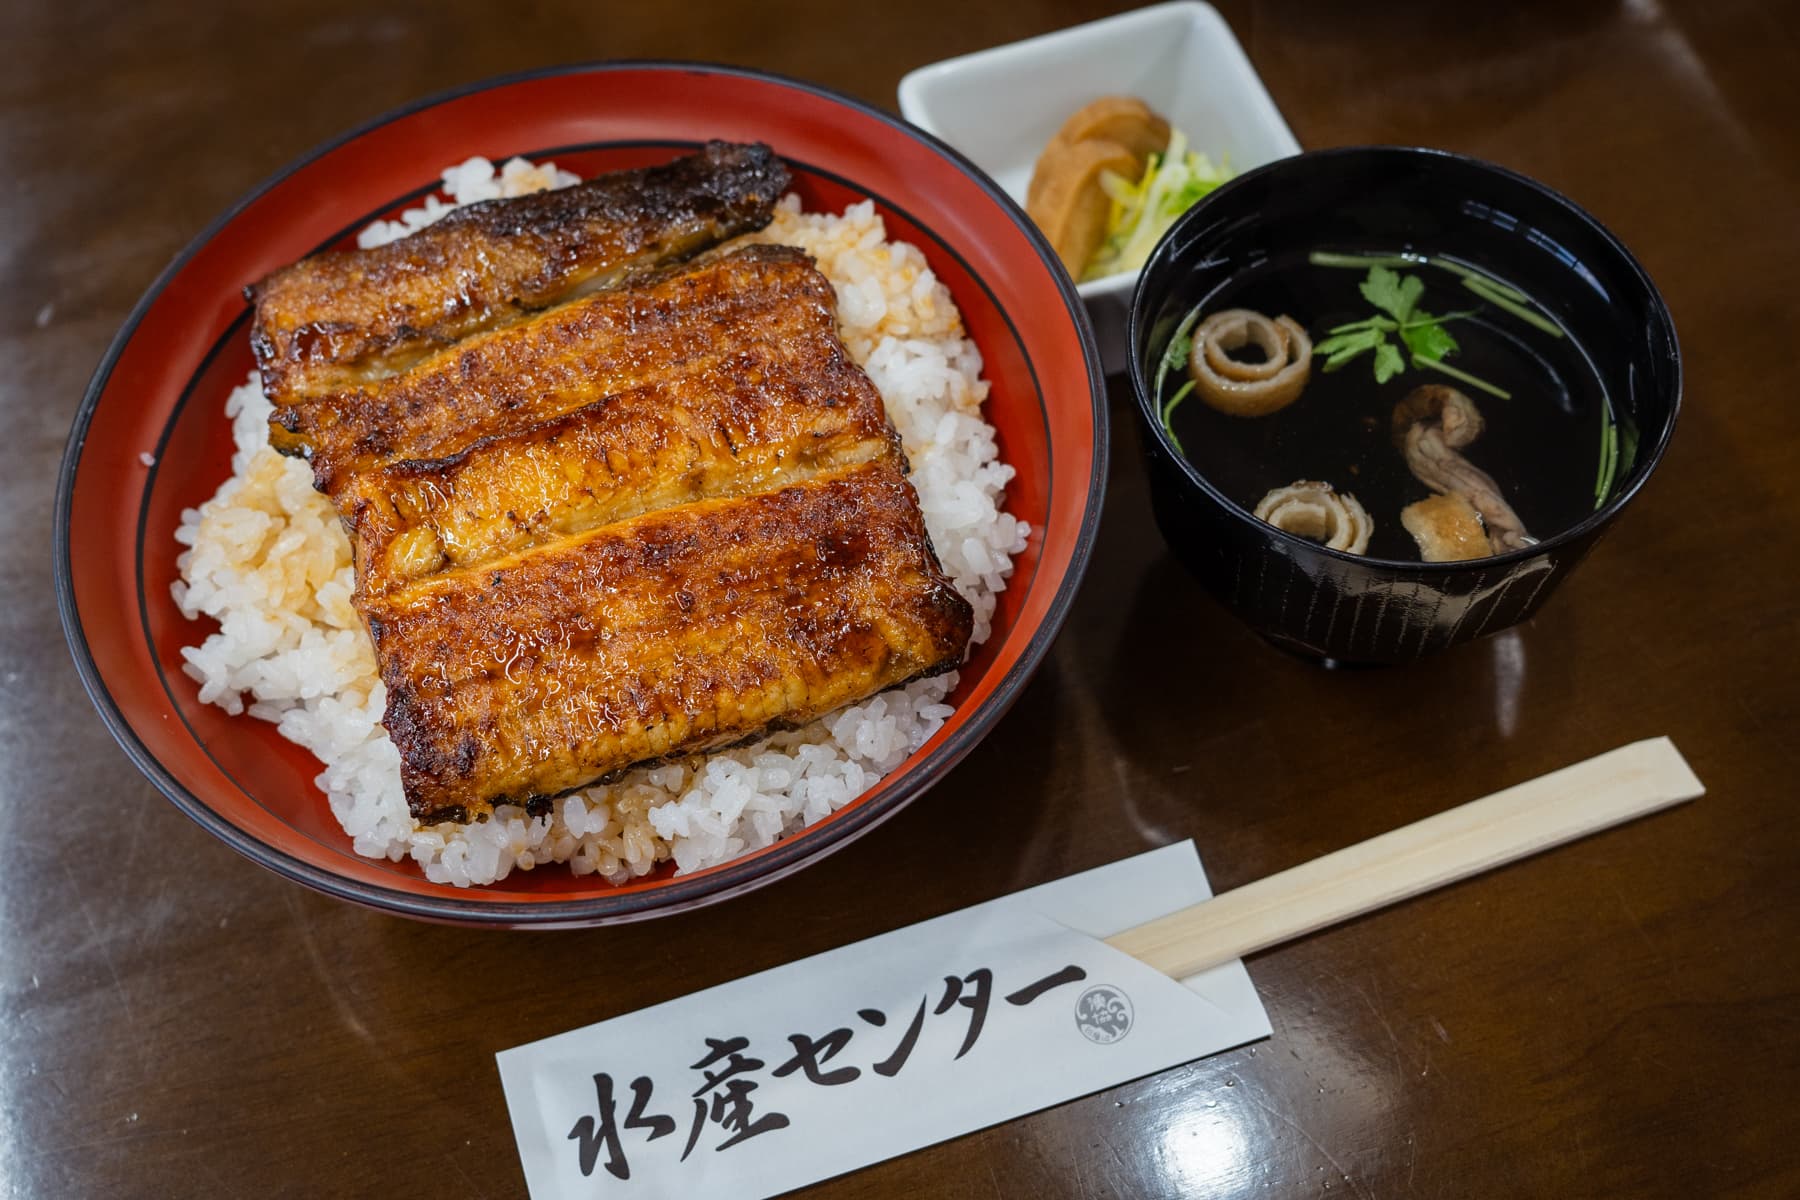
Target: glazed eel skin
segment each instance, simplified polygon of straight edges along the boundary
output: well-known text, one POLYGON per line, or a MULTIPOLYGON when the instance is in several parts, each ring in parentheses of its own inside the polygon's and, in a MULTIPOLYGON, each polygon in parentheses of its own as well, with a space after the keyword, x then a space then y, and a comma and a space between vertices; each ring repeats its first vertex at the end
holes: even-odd
POLYGON ((245 290, 256 311, 251 340, 267 396, 276 403, 292 403, 392 374, 472 333, 507 323, 575 295, 615 284, 640 268, 688 256, 731 237, 763 228, 790 180, 785 166, 766 145, 711 142, 699 152, 659 166, 603 174, 578 185, 462 207, 409 237, 375 248, 321 253, 279 270, 245 290))
POLYGON ((384 723, 399 750, 410 811, 422 821, 481 819, 502 802, 544 812, 552 797, 639 764, 708 750, 802 723, 911 678, 956 667, 967 649, 973 613, 939 566, 880 396, 837 338, 835 292, 804 253, 786 246, 752 245, 646 274, 440 348, 403 371, 279 405, 270 428, 279 449, 310 456, 316 485, 331 498, 352 538, 358 607, 369 627, 388 697, 384 723))

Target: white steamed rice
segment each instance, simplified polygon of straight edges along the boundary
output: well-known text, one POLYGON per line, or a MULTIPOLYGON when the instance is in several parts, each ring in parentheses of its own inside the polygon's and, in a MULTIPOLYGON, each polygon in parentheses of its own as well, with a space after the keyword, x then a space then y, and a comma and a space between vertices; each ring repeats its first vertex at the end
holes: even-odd
MULTIPOLYGON (((380 723, 386 699, 371 646, 350 599, 354 581, 348 541, 327 499, 313 489, 308 466, 267 446, 268 405, 254 374, 226 400, 236 443, 231 476, 201 508, 184 512, 175 538, 186 546, 173 596, 187 617, 211 616, 221 628, 182 652, 203 701, 270 721, 326 764, 317 781, 358 853, 398 861, 411 856, 436 883, 487 884, 552 860, 621 883, 672 859, 682 873, 722 862, 815 822, 859 796, 930 737, 950 714, 955 674, 917 681, 752 745, 630 773, 620 781, 557 799, 545 818, 505 805, 483 823, 421 825, 410 816, 401 788, 398 753, 380 723)), ((945 569, 975 610, 974 642, 986 640, 995 603, 1029 530, 999 508, 1013 469, 997 460, 994 429, 981 418, 982 363, 948 292, 913 245, 889 240, 871 203, 854 204, 840 216, 804 212, 790 195, 757 240, 795 245, 812 254, 837 291, 843 341, 877 386, 905 446, 929 531, 945 569)), ((462 204, 576 182, 569 173, 515 159, 497 169, 481 158, 444 171, 445 193, 361 233, 366 247, 406 236, 462 204)))

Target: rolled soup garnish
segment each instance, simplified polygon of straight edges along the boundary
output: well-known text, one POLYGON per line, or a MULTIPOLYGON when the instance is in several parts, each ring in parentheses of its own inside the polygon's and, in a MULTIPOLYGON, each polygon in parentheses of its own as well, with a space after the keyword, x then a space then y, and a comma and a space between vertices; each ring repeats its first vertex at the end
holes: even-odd
POLYGON ((1284 531, 1322 543, 1328 548, 1354 554, 1366 554, 1372 530, 1372 523, 1367 513, 1351 493, 1337 493, 1329 483, 1303 480, 1268 492, 1254 510, 1255 517, 1284 531))
POLYGON ((1194 329, 1188 365, 1200 399, 1215 409, 1239 417, 1263 417, 1284 408, 1298 398, 1310 377, 1312 342, 1304 328, 1285 314, 1273 319, 1249 309, 1227 309, 1208 316, 1194 329), (1261 350, 1264 359, 1255 363, 1234 358, 1231 352, 1253 344, 1261 350))
POLYGON ((1401 449, 1414 476, 1435 492, 1460 495, 1481 517, 1490 553, 1497 554, 1535 544, 1492 477, 1458 453, 1478 438, 1485 425, 1479 411, 1464 393, 1443 385, 1422 385, 1412 390, 1395 406, 1391 426, 1394 443, 1401 449))

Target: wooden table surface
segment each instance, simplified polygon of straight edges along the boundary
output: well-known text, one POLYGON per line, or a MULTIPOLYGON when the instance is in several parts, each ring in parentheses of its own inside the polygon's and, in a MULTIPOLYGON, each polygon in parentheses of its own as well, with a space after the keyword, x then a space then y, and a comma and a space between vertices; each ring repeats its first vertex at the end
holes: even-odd
POLYGON ((860 6, 789 0, 755 6, 277 0, 257 6, 16 0, 0 20, 0 406, 0 669, 0 1191, 15 1197, 522 1196, 524 1187, 493 1060, 494 1051, 1186 837, 1197 841, 1217 887, 1231 887, 1624 742, 1671 734, 1711 790, 1700 802, 1252 958, 1274 1038, 868 1169, 813 1189, 817 1196, 1793 1197, 1800 1191, 1800 824, 1783 734, 1800 726, 1800 485, 1800 38, 1791 14, 1752 0, 1494 5, 1227 3, 1221 6, 1303 145, 1405 142, 1467 151, 1537 176, 1597 213, 1639 254, 1671 303, 1686 357, 1687 405, 1669 456, 1640 499, 1533 624, 1408 668, 1331 674, 1280 656, 1237 625, 1170 560, 1151 524, 1126 395, 1114 386, 1115 451, 1103 525, 1084 592, 1044 668, 997 730, 946 781, 878 832, 787 881, 709 910, 647 924, 567 934, 482 933, 410 923, 321 898, 236 856, 158 796, 114 745, 83 693, 59 630, 51 584, 50 519, 57 460, 87 376, 136 297, 177 250, 234 198, 312 144, 420 94, 502 72, 588 57, 684 55, 797 74, 890 107, 902 73, 929 61, 1102 15, 1082 0, 860 6))

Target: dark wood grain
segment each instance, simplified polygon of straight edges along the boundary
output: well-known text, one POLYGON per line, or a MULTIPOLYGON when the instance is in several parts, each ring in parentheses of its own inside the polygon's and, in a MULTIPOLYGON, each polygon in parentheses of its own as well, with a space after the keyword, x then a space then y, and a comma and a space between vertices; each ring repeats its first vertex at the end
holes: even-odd
POLYGON ((620 929, 553 935, 474 933, 379 917, 305 892, 222 848, 139 779, 86 703, 57 628, 48 554, 55 464, 86 377, 135 298, 172 254, 233 198, 308 146, 403 100, 498 72, 584 57, 687 55, 800 74, 889 106, 900 74, 922 63, 1101 14, 1089 3, 528 5, 273 0, 256 6, 19 1, 0 35, 0 364, 0 521, 0 865, 0 1192, 19 1197, 521 1196, 493 1052, 1183 837, 1197 840, 1218 888, 1241 883, 1623 742, 1672 734, 1712 791, 1694 804, 1256 957, 1249 965, 1274 1021, 1274 1038, 819 1186, 817 1196, 1483 1196, 1788 1197, 1800 1194, 1800 831, 1786 738, 1800 723, 1800 304, 1800 144, 1794 14, 1750 0, 1494 5, 1231 3, 1223 7, 1302 143, 1413 142, 1470 152, 1537 175, 1600 215, 1636 250, 1671 301, 1687 358, 1687 412, 1658 478, 1541 617, 1527 627, 1407 669, 1328 674, 1277 655, 1231 621, 1170 560, 1151 527, 1125 395, 1114 395, 1119 432, 1104 527, 1081 600, 1040 677, 965 766, 884 829, 796 877, 713 910, 620 929))

